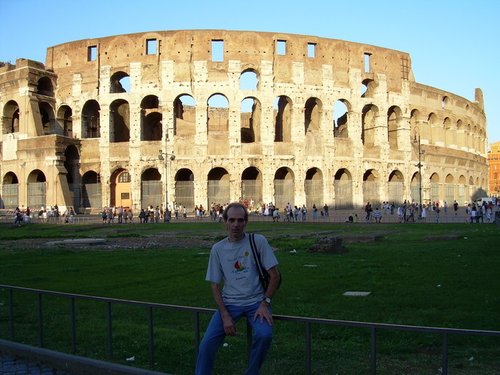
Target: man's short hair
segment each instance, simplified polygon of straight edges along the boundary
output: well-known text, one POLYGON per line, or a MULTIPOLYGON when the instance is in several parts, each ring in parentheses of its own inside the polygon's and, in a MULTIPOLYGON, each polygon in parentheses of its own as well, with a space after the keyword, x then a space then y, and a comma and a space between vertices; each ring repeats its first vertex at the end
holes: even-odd
POLYGON ((248 213, 247 209, 242 203, 238 202, 232 202, 224 209, 223 214, 223 218, 225 222, 228 220, 228 210, 231 208, 239 208, 243 209, 245 222, 248 222, 248 213))

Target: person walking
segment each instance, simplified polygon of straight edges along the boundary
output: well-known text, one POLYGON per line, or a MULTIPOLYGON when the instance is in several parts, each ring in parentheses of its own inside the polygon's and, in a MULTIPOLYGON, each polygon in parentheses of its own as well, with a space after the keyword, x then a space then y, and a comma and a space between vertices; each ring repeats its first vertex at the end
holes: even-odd
POLYGON ((246 317, 252 329, 253 337, 248 365, 245 374, 252 375, 258 375, 272 341, 272 332, 273 320, 271 306, 272 299, 279 285, 279 279, 278 262, 266 238, 258 233, 254 235, 257 252, 260 256, 262 266, 268 271, 270 278, 266 291, 261 283, 257 266, 253 255, 249 236, 245 231, 248 220, 248 212, 245 206, 237 202, 233 202, 226 207, 223 213, 223 217, 228 236, 212 246, 205 279, 211 283, 211 289, 217 308, 200 343, 195 372, 196 375, 208 375, 212 373, 217 352, 227 335, 236 336, 236 324, 242 317, 246 317))

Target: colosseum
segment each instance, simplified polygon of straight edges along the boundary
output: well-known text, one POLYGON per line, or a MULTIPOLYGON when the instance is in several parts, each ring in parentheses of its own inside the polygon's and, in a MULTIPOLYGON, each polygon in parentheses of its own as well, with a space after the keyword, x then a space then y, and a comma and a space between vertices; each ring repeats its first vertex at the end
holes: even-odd
POLYGON ((15 64, 2 63, 0 69, 0 107, 3 111, 0 167, 2 207, 73 206, 79 212, 90 212, 106 206, 123 206, 136 210, 148 206, 181 204, 191 210, 196 204, 206 206, 240 199, 255 207, 272 201, 277 207, 327 204, 333 208, 357 208, 368 202, 467 202, 487 186, 486 121, 482 91, 476 88, 474 101, 416 82, 409 53, 370 45, 312 36, 264 32, 215 30, 184 30, 148 32, 74 41, 47 48, 45 64, 20 57, 15 64))

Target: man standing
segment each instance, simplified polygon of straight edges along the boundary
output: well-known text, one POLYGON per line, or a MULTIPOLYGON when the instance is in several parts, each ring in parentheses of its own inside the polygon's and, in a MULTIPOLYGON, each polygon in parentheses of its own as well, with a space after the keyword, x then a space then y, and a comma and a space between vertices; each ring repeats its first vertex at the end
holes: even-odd
POLYGON ((260 257, 262 265, 268 271, 270 278, 269 285, 265 291, 260 282, 257 266, 253 256, 248 234, 244 231, 248 221, 248 212, 242 204, 236 202, 228 205, 223 213, 224 222, 229 236, 212 246, 205 280, 210 282, 213 296, 218 308, 212 318, 200 344, 195 374, 199 375, 212 374, 216 354, 223 342, 226 335, 236 335, 236 322, 245 316, 252 327, 253 337, 249 363, 245 374, 252 375, 257 375, 272 342, 272 327, 273 321, 271 307, 271 299, 276 291, 279 283, 278 262, 266 238, 261 235, 255 235, 256 249, 260 257))

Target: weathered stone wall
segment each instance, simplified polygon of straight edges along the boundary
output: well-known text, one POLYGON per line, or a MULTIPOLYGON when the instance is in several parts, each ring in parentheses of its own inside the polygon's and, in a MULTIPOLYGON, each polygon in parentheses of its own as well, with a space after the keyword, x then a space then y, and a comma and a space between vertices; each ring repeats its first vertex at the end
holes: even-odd
POLYGON ((157 204, 177 201, 181 195, 190 205, 220 203, 243 198, 259 203, 332 205, 340 207, 359 206, 368 201, 418 201, 419 171, 422 175, 422 202, 458 200, 468 202, 479 189, 486 189, 486 121, 481 90, 476 90, 476 100, 472 102, 453 94, 415 82, 408 53, 357 43, 302 35, 218 30, 151 32, 75 41, 48 48, 45 65, 24 59, 0 69, 0 107, 3 111, 1 177, 8 182, 13 174, 19 179, 19 205, 28 204, 29 200, 25 193, 26 176, 34 171, 45 176, 47 185, 46 204, 88 206, 82 192, 90 172, 96 174, 102 189, 99 198, 102 206, 121 204, 115 193, 130 190, 130 200, 124 204, 137 209, 145 206, 145 191, 161 186, 161 197, 154 195, 157 204), (255 87, 240 88, 247 73, 256 75, 255 87), (43 156, 25 142, 36 138, 48 155, 43 156), (242 102, 249 98, 253 101, 252 110, 242 110, 242 102), (223 105, 210 103, 214 95, 225 100, 223 105), (69 182, 52 184, 49 176, 69 182), (339 113, 338 103, 344 103, 346 114, 339 113), (121 182, 124 171, 130 175, 129 182, 121 182), (57 134, 60 147, 54 147, 52 138, 57 134), (19 129, 12 126, 17 112, 19 129), (180 103, 188 95, 193 103, 180 103), (170 157, 158 159, 159 152, 170 157), (223 46, 216 57, 216 46, 223 46))

